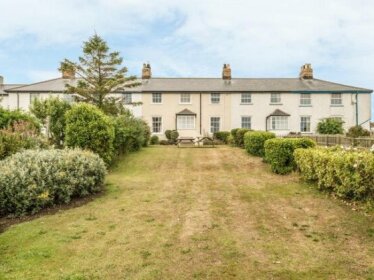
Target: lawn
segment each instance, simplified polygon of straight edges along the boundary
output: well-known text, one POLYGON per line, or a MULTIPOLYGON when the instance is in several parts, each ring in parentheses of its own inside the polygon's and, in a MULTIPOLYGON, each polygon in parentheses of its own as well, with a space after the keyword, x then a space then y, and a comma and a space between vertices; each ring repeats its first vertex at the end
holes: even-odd
POLYGON ((86 204, 12 226, 0 235, 0 279, 374 279, 374 218, 324 194, 301 182, 296 174, 284 176, 275 175, 270 172, 269 167, 258 158, 248 156, 244 150, 227 147, 208 149, 180 149, 173 147, 151 147, 125 157, 109 175, 105 194, 86 204))

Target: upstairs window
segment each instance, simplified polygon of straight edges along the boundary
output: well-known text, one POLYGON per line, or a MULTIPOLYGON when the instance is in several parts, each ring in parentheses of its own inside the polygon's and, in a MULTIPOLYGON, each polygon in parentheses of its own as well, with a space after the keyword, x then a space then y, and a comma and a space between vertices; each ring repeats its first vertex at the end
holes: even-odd
POLYGON ((252 103, 251 94, 252 93, 242 93, 241 96, 241 104, 250 104, 252 103))
POLYGON ((342 105, 342 94, 340 93, 335 93, 331 94, 331 105, 342 105))
POLYGON ((124 93, 123 96, 123 100, 124 104, 131 104, 132 102, 132 93, 124 93))
POLYGON ((311 105, 311 94, 307 93, 302 93, 304 94, 300 94, 300 105, 304 106, 308 106, 311 105))
POLYGON ((162 103, 162 94, 160 93, 152 93, 152 103, 162 103))
POLYGON ((219 104, 220 102, 220 93, 211 93, 211 103, 214 104, 219 104))
POLYGON ((272 104, 277 104, 281 103, 281 97, 280 93, 271 93, 271 97, 270 102, 272 104))
POLYGON ((184 93, 180 95, 180 103, 189 104, 191 103, 191 97, 189 93, 184 93))

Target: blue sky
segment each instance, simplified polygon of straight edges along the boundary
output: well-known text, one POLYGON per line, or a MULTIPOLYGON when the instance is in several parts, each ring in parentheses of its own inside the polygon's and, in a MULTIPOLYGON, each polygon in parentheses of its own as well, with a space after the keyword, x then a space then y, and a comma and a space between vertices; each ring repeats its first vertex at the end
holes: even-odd
MULTIPOLYGON (((29 83, 60 76, 57 69, 64 57, 75 61, 80 54, 82 42, 95 32, 102 36, 108 43, 112 49, 120 51, 131 74, 140 75, 142 62, 150 62, 154 76, 185 76, 220 77, 223 63, 230 63, 234 77, 297 77, 301 64, 312 63, 316 78, 374 89, 374 1, 366 0, 317 0, 311 1, 289 0, 264 0, 260 1, 236 0, 227 1, 215 0, 155 0, 151 1, 133 0, 0 0, 0 75, 4 76, 7 83, 29 83)), ((374 115, 374 100, 371 101, 374 115)))

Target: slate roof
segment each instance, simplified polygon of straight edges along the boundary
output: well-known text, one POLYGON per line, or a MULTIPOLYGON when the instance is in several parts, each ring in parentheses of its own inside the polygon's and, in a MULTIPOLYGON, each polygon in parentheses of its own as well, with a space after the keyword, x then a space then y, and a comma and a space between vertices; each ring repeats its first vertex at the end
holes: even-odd
POLYGON ((185 109, 175 115, 196 115, 196 113, 192 112, 192 111, 186 108, 187 109, 185 109))
POLYGON ((23 86, 22 84, 0 84, 0 95, 7 95, 9 94, 6 92, 4 91, 9 90, 13 88, 23 86))
POLYGON ((272 112, 272 113, 268 115, 268 117, 273 116, 290 116, 290 114, 284 112, 284 111, 277 109, 276 110, 272 112))
MULTIPOLYGON (((331 92, 364 93, 370 93, 374 91, 363 88, 350 86, 317 79, 281 78, 234 78, 230 80, 224 80, 220 78, 153 78, 138 81, 143 85, 133 88, 124 88, 128 92, 218 92, 316 92, 327 93, 331 92)), ((69 83, 75 85, 78 79, 68 79, 58 78, 33 84, 12 88, 5 91, 10 92, 65 92, 65 84, 69 83)))

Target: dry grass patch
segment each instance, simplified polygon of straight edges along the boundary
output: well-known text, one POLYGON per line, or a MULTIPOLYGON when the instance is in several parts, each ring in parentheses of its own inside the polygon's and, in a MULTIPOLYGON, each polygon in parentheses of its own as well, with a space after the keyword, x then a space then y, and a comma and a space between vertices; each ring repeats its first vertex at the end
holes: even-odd
POLYGON ((222 147, 211 149, 178 149, 174 147, 151 147, 123 159, 108 177, 107 193, 87 204, 13 226, 0 235, 0 279, 370 279, 374 277, 374 218, 350 209, 342 203, 332 199, 299 182, 297 175, 279 176, 272 174, 267 166, 258 158, 250 157, 241 149, 222 147))

